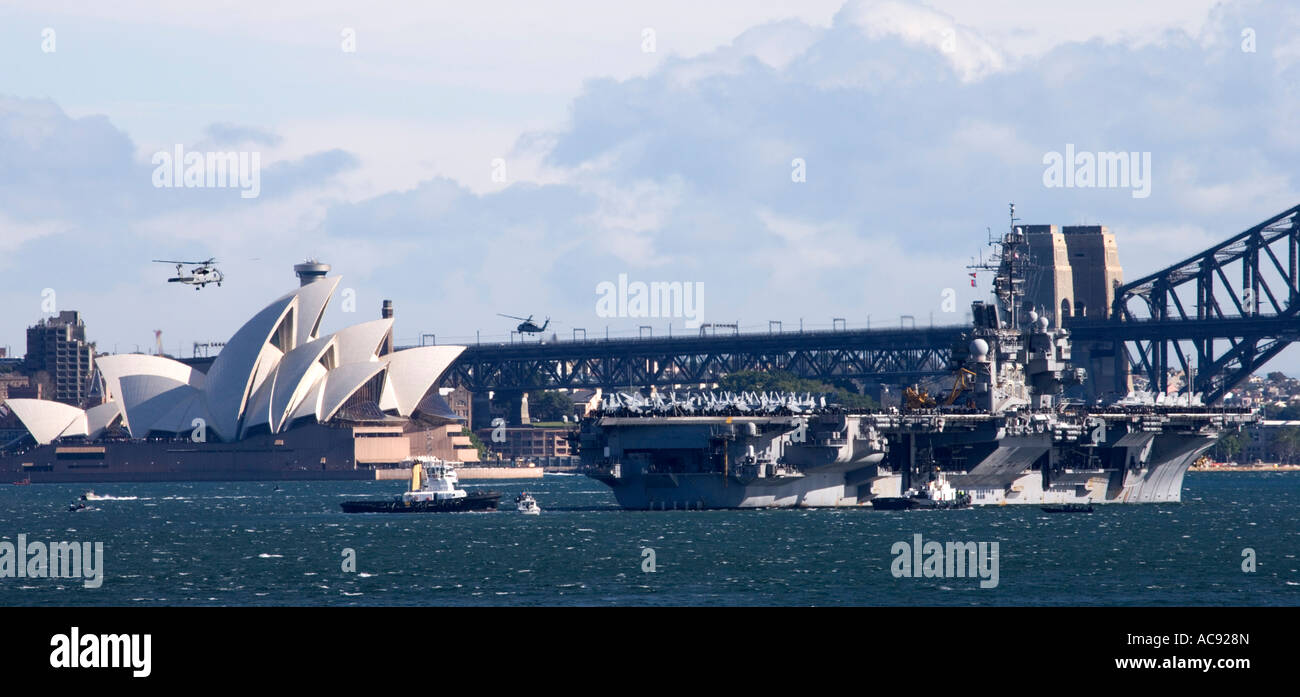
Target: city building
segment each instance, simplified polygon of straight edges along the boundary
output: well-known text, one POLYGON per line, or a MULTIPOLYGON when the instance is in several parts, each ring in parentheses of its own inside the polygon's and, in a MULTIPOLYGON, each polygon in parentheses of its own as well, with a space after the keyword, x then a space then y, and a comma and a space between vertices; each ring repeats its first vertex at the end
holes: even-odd
POLYGON ((446 387, 440 388, 439 393, 445 401, 451 412, 455 414, 456 418, 463 421, 467 424, 471 422, 473 409, 473 393, 461 386, 451 388, 446 387))
POLYGON ((443 425, 432 429, 417 431, 406 434, 410 444, 409 450, 412 455, 421 455, 437 457, 446 460, 467 463, 476 463, 480 461, 479 451, 461 423, 443 425))
POLYGON ((568 437, 573 430, 562 428, 498 427, 480 430, 476 432, 493 454, 505 459, 531 459, 547 457, 566 457, 573 454, 568 437))
POLYGON ((10 398, 41 399, 43 390, 40 383, 34 381, 26 374, 16 372, 0 373, 0 402, 10 398))
POLYGON ((78 311, 61 311, 57 315, 43 319, 27 329, 27 352, 23 367, 35 380, 46 385, 45 393, 53 400, 75 406, 84 406, 88 400, 95 353, 94 344, 87 341, 84 323, 78 311))
POLYGON ((600 407, 603 392, 601 388, 590 389, 584 388, 574 389, 568 393, 573 404, 572 416, 579 419, 589 415, 600 407))

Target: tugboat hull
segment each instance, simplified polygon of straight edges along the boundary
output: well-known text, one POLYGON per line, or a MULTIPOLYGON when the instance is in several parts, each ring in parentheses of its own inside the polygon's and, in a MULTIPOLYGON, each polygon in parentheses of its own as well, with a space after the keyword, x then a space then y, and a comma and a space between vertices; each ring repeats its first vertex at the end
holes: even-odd
POLYGON ((923 509, 930 510, 968 508, 972 504, 968 501, 937 501, 925 498, 907 497, 884 497, 872 499, 872 507, 878 510, 900 510, 923 509))
POLYGON ((370 501, 350 501, 341 503, 340 506, 345 513, 415 513, 438 512, 454 512, 496 510, 501 494, 489 492, 469 494, 465 497, 432 501, 415 501, 407 502, 397 499, 370 501))
POLYGON ((1054 505, 1042 506, 1041 510, 1047 513, 1092 513, 1094 509, 1091 504, 1068 503, 1061 505, 1054 505))
MULTIPOLYGON (((917 500, 909 497, 882 497, 872 500, 872 507, 879 510, 908 510, 923 507, 917 500)), ((932 504, 928 507, 934 507, 933 502, 927 501, 925 503, 932 504)))

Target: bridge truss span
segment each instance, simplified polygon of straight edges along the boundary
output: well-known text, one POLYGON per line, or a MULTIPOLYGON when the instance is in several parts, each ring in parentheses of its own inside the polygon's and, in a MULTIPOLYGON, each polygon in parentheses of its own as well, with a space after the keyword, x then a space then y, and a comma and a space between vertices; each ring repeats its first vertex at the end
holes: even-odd
POLYGON ((1114 329, 1115 338, 1133 368, 1145 376, 1156 389, 1168 390, 1169 369, 1180 366, 1185 375, 1193 375, 1194 390, 1204 393, 1206 402, 1215 403, 1293 341, 1300 339, 1300 305, 1297 301, 1300 278, 1297 270, 1300 247, 1300 205, 1279 214, 1187 259, 1120 287, 1115 294, 1113 317, 1128 327, 1114 329))
POLYGON ((950 356, 949 348, 965 327, 941 327, 923 330, 851 330, 799 333, 749 334, 662 339, 629 339, 470 346, 449 372, 448 382, 474 391, 570 388, 616 388, 711 384, 731 373, 748 370, 787 371, 799 377, 823 380, 852 379, 906 381, 944 373, 950 356))

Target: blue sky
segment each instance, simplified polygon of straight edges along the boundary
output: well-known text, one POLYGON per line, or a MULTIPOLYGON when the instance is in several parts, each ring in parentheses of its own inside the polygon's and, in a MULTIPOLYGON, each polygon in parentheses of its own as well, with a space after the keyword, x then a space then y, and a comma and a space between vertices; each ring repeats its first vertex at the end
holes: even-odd
MULTIPOLYGON (((230 336, 241 321, 293 284, 290 265, 310 256, 328 260, 357 298, 357 317, 332 307, 326 323, 335 327, 376 316, 382 298, 395 299, 399 342, 436 332, 440 341, 504 338, 511 324, 494 313, 552 315, 557 333, 634 335, 644 320, 597 317, 595 287, 624 273, 634 280, 705 283, 705 321, 822 326, 841 316, 852 326, 896 324, 901 313, 945 323, 962 321, 967 303, 988 291, 968 288, 964 268, 1014 200, 1026 222, 1106 224, 1116 233, 1127 277, 1136 278, 1296 204, 1300 107, 1300 11, 1283 2, 1096 2, 1069 10, 1010 0, 983 2, 814 2, 430 3, 416 9, 343 3, 227 3, 159 9, 144 3, 17 2, 0 5, 0 344, 22 352, 23 328, 40 317, 42 290, 54 288, 60 308, 82 310, 102 351, 147 349, 160 328, 168 351, 230 336), (262 158, 262 194, 250 201, 229 190, 159 189, 150 185, 151 155, 179 144, 190 150, 257 150, 262 158), (1081 150, 1151 152, 1152 195, 1138 200, 1126 189, 1045 189, 1043 155, 1069 144, 1081 150), (198 292, 163 282, 171 270, 149 259, 219 257, 230 282, 198 292), (943 289, 957 290, 959 313, 942 312, 943 289), (795 158, 806 163, 806 182, 790 181, 795 158), (341 50, 345 29, 355 31, 356 52, 341 50), (45 28, 54 29, 55 51, 41 50, 45 28), (493 180, 494 161, 504 162, 505 181, 493 180)), ((1291 350, 1276 365, 1300 373, 1300 361, 1291 350)))

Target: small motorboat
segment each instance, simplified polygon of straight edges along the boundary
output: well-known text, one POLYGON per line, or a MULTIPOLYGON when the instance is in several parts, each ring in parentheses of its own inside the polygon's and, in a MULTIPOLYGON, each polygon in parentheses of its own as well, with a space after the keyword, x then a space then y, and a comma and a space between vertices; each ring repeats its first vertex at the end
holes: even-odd
POLYGON ((81 495, 81 501, 92 501, 103 500, 109 497, 104 496, 96 494, 93 490, 90 490, 81 495))
POLYGON ((83 502, 78 501, 70 504, 68 508, 69 512, 74 512, 78 511, 87 510, 88 506, 83 502))
POLYGON ((516 498, 517 510, 522 513, 528 515, 539 515, 541 510, 534 497, 527 492, 523 492, 516 498))
POLYGON ((17 486, 21 486, 30 485, 31 483, 30 477, 26 477, 23 479, 12 482, 13 485, 17 486))
POLYGON ((1092 503, 1067 503, 1063 504, 1057 504, 1041 506, 1041 510, 1047 513, 1092 513, 1094 509, 1092 503))

